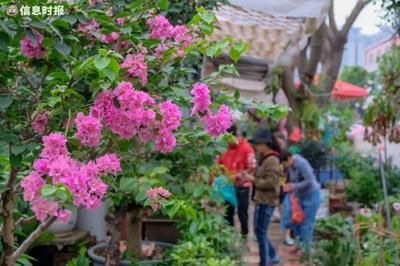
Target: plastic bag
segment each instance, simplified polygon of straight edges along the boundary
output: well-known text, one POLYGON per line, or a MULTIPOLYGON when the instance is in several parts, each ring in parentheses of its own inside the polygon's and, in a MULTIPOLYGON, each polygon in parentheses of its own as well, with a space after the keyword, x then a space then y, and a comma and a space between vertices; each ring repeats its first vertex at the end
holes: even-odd
POLYGON ((291 218, 293 224, 300 224, 302 223, 304 219, 304 215, 303 211, 301 207, 300 201, 293 192, 290 195, 290 201, 292 209, 291 218))
POLYGON ((219 176, 214 179, 213 187, 214 191, 220 195, 224 200, 228 202, 235 207, 239 206, 238 205, 238 202, 234 185, 224 176, 219 176))

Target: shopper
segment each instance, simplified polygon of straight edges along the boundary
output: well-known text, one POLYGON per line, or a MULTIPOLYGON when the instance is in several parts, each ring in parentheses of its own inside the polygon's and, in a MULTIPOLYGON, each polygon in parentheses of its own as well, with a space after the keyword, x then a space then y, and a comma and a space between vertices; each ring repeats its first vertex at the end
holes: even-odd
MULTIPOLYGON (((227 151, 219 157, 219 163, 226 167, 230 174, 230 178, 235 184, 235 189, 238 202, 238 214, 240 222, 242 235, 245 236, 248 234, 248 212, 250 192, 253 183, 252 180, 251 175, 254 171, 256 167, 255 153, 251 145, 247 141, 246 139, 237 136, 237 128, 235 125, 228 129, 227 131, 237 137, 237 143, 233 144, 229 144, 227 151)), ((227 219, 230 225, 234 225, 235 206, 228 204, 227 213, 227 219)))
POLYGON ((256 206, 254 216, 254 225, 255 233, 259 245, 260 261, 260 266, 265 266, 279 263, 280 259, 267 234, 269 225, 274 211, 275 207, 279 205, 279 195, 280 189, 279 182, 279 178, 281 174, 279 158, 279 147, 273 135, 268 130, 260 129, 256 133, 250 142, 255 145, 255 148, 260 157, 255 175, 254 183, 255 185, 255 198, 256 206))
MULTIPOLYGON (((304 219, 302 223, 298 225, 292 225, 296 235, 299 239, 300 243, 306 247, 306 251, 309 253, 313 236, 314 225, 318 209, 320 205, 320 186, 314 174, 314 172, 309 162, 300 155, 296 154, 294 155, 287 151, 282 151, 280 157, 282 162, 288 170, 289 176, 289 183, 285 184, 283 188, 284 191, 290 193, 295 193, 299 200, 304 215, 304 219)), ((288 195, 285 200, 288 200, 288 195)))
MULTIPOLYGON (((288 217, 288 215, 283 215, 284 205, 284 200, 287 193, 283 191, 283 186, 287 183, 289 182, 288 177, 288 173, 287 168, 286 170, 282 164, 281 167, 282 174, 280 178, 280 184, 279 211, 279 220, 283 222, 280 223, 286 225, 290 221, 287 221, 288 217), (286 221, 281 220, 286 219, 286 221)), ((280 132, 275 132, 274 135, 281 150, 286 150, 287 148, 287 141, 284 135, 280 132)), ((284 244, 288 246, 292 246, 296 243, 295 242, 291 235, 292 231, 284 225, 283 229, 285 233, 285 235, 284 244)))

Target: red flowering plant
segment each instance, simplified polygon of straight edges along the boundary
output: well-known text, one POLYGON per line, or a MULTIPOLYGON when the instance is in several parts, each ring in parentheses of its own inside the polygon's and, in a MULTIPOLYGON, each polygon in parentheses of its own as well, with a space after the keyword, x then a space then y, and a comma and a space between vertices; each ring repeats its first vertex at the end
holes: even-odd
MULTIPOLYGON (((221 66, 218 72, 197 82, 191 80, 192 70, 183 66, 185 61, 202 55, 215 56, 230 48, 233 61, 237 61, 245 46, 228 38, 212 44, 205 40, 205 34, 211 34, 216 18, 212 13, 201 8, 188 25, 172 25, 162 14, 166 1, 137 1, 80 1, 74 5, 63 5, 64 15, 59 10, 56 15, 38 14, 10 16, 3 7, 0 14, 5 19, 0 22, 0 61, 3 67, 0 77, 0 142, 1 226, 0 265, 13 265, 39 236, 58 218, 63 221, 69 219, 71 205, 81 208, 97 208, 106 197, 112 201, 116 221, 121 221, 127 211, 132 210, 139 216, 144 205, 155 210, 163 209, 170 217, 180 212, 196 218, 185 197, 174 197, 176 187, 169 185, 181 182, 175 178, 178 168, 182 170, 179 178, 184 179, 212 164, 212 157, 223 149, 229 139, 223 134, 231 124, 231 108, 243 107, 237 93, 234 98, 223 93, 213 94, 210 87, 223 74, 236 74, 233 65, 221 66), (23 223, 32 221, 28 211, 20 212, 16 206, 19 202, 30 206, 34 216, 41 224, 22 241, 14 236, 23 223), (207 158, 202 157, 207 148, 207 158), (162 187, 172 187, 171 192, 162 187), (199 154, 199 161, 192 161, 199 154)), ((114 239, 111 244, 112 260, 119 261, 119 239, 114 239)), ((18 5, 37 6, 56 7, 36 1, 23 1, 18 5)), ((264 112, 274 109, 259 105, 264 112)), ((139 254, 136 242, 134 253, 139 254)))

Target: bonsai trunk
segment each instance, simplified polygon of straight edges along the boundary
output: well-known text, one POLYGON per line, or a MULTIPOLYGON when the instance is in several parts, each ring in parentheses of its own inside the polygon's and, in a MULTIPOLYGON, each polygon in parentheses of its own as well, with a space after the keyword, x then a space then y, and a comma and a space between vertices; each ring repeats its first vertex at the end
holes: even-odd
POLYGON ((2 238, 3 251, 1 255, 0 261, 0 265, 4 265, 11 266, 15 264, 13 256, 15 242, 14 233, 15 229, 13 213, 14 205, 14 195, 15 197, 14 183, 16 179, 18 171, 15 167, 10 170, 9 178, 7 184, 7 191, 4 192, 1 197, 1 206, 2 216, 4 220, 1 234, 2 238))
POLYGON ((127 248, 129 253, 134 255, 136 258, 140 258, 141 254, 142 231, 142 221, 143 211, 141 207, 137 206, 133 206, 127 214, 128 226, 127 235, 126 233, 127 241, 127 248))
POLYGON ((122 253, 125 251, 124 242, 127 244, 126 248, 129 255, 133 255, 135 258, 139 259, 141 255, 142 227, 142 208, 136 205, 128 208, 121 208, 112 216, 106 217, 109 224, 109 232, 111 236, 111 239, 106 260, 106 266, 117 266, 119 265, 122 253))

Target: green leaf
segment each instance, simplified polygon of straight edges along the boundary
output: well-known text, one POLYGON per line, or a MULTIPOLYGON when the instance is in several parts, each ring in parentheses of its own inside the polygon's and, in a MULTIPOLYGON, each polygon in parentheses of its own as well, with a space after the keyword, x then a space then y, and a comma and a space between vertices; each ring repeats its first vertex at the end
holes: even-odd
POLYGON ((44 185, 41 189, 41 194, 43 197, 47 197, 51 196, 57 191, 56 187, 48 184, 44 185))
POLYGON ((248 46, 249 45, 245 42, 241 41, 235 41, 232 46, 232 48, 241 54, 246 51, 246 50, 248 46))
POLYGON ((12 96, 8 95, 0 95, 0 109, 3 110, 7 109, 11 104, 13 100, 12 96))
POLYGON ((69 55, 70 54, 72 49, 71 48, 68 44, 63 41, 57 41, 54 46, 57 51, 61 54, 65 56, 69 55))
POLYGON ((6 50, 8 48, 9 42, 9 37, 6 33, 2 32, 0 32, 0 49, 2 50, 6 50))
POLYGON ((205 34, 210 35, 214 30, 214 26, 212 25, 206 24, 202 24, 199 26, 205 34))
POLYGON ((110 64, 111 60, 110 59, 106 57, 96 56, 94 62, 95 67, 100 70, 104 69, 106 67, 110 64))
POLYGON ((9 28, 9 27, 4 20, 0 20, 0 25, 7 34, 13 38, 17 33, 17 31, 15 31, 9 28))
POLYGON ((130 26, 125 27, 121 28, 121 32, 125 34, 130 34, 132 31, 132 27, 130 26))
POLYGON ((32 27, 41 29, 46 30, 50 30, 50 27, 48 25, 41 21, 35 20, 32 21, 28 23, 32 26, 32 27))
POLYGON ((67 22, 71 25, 75 24, 77 22, 77 18, 76 16, 72 14, 68 14, 68 15, 63 16, 61 19, 67 22))
POLYGON ((14 167, 20 167, 22 164, 22 155, 20 154, 14 155, 16 154, 10 154, 9 160, 11 165, 14 167))
POLYGON ((121 178, 119 186, 120 190, 125 191, 133 190, 137 189, 138 185, 138 180, 132 177, 124 177, 122 178, 121 178))
POLYGON ((118 62, 116 59, 112 58, 109 64, 106 68, 102 70, 103 74, 112 81, 114 81, 118 75, 120 70, 120 67, 118 62))
POLYGON ((19 154, 25 151, 26 147, 27 146, 21 145, 15 145, 17 146, 12 146, 12 154, 18 155, 19 154))
POLYGON ((157 7, 161 9, 162 10, 167 10, 169 6, 169 1, 167 0, 158 0, 157 5, 157 7))
POLYGON ((216 17, 214 13, 210 12, 200 12, 199 15, 203 21, 204 21, 208 24, 212 24, 216 19, 216 17))
POLYGON ((212 57, 216 56, 217 52, 218 52, 218 48, 214 47, 215 46, 211 46, 206 49, 206 54, 208 57, 212 57))
POLYGON ((234 93, 234 95, 235 99, 239 99, 240 97, 240 92, 237 88, 234 93))
POLYGON ((143 202, 147 198, 144 190, 140 190, 139 193, 136 194, 135 198, 136 202, 143 202))

